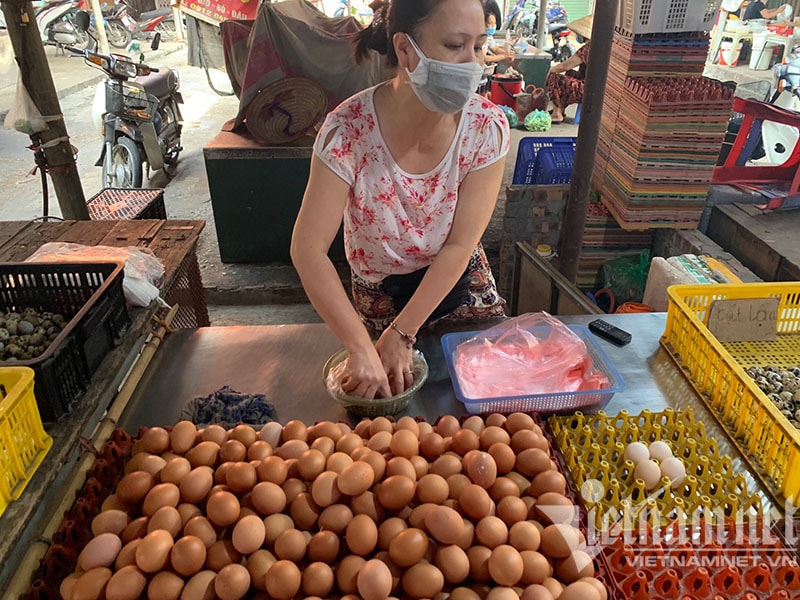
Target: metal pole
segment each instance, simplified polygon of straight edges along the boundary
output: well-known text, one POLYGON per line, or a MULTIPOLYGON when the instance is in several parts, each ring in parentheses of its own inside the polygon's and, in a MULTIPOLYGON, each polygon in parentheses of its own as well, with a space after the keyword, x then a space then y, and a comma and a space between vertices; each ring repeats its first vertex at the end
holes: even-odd
POLYGON ((539 5, 539 9, 537 21, 536 42, 536 48, 544 50, 545 40, 545 25, 547 21, 546 18, 548 0, 540 0, 539 5))
POLYGON ((591 47, 586 76, 582 109, 569 196, 562 225, 559 246, 559 270, 570 281, 575 282, 577 274, 591 184, 592 174, 600 127, 600 118, 602 110, 610 59, 617 7, 617 0, 597 0, 596 4, 590 41, 591 47))

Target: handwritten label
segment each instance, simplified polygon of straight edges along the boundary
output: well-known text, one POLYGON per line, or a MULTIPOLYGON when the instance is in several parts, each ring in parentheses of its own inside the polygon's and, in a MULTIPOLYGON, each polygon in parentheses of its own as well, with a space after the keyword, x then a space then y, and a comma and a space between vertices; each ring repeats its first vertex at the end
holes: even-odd
POLYGON ((719 300, 711 302, 707 326, 719 342, 773 341, 777 339, 777 320, 779 304, 779 298, 719 300))

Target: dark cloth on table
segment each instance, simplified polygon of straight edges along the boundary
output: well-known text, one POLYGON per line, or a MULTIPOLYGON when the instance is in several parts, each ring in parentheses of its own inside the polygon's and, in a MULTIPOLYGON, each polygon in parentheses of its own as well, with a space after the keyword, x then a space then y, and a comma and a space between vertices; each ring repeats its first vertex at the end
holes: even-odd
POLYGON ((217 424, 229 429, 240 423, 251 425, 260 425, 277 419, 277 414, 274 406, 269 402, 263 394, 243 394, 226 386, 206 397, 196 397, 185 405, 181 413, 181 419, 191 421, 199 425, 217 424))
POLYGON ((584 83, 589 55, 589 42, 576 51, 582 62, 577 69, 572 69, 564 73, 554 73, 548 74, 546 81, 546 86, 548 95, 554 106, 562 110, 571 105, 582 102, 584 91, 584 83))
POLYGON ((762 19, 761 11, 767 8, 767 5, 763 2, 756 0, 748 5, 744 14, 743 20, 758 19, 762 19))

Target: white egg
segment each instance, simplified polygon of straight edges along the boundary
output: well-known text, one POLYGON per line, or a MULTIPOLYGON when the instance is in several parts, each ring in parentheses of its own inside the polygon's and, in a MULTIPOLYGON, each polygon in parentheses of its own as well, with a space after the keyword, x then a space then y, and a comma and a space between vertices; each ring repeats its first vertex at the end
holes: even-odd
POLYGON ((635 478, 643 480, 647 490, 651 490, 657 486, 661 478, 661 471, 658 464, 652 460, 644 460, 637 465, 634 472, 635 478))
POLYGON ((624 459, 631 460, 637 466, 641 461, 649 459, 650 454, 648 448, 643 442, 631 442, 626 448, 624 452, 624 459))
POLYGON ((649 457, 654 460, 663 461, 672 456, 673 456, 672 451, 667 443, 660 441, 655 441, 649 445, 649 457))
POLYGON ((681 460, 675 457, 669 457, 662 462, 660 468, 661 474, 669 478, 673 489, 679 486, 684 480, 686 476, 685 466, 681 460))
POLYGON ((280 441, 280 437, 283 429, 280 423, 274 421, 268 423, 263 426, 259 433, 259 439, 268 442, 273 448, 277 447, 280 441))

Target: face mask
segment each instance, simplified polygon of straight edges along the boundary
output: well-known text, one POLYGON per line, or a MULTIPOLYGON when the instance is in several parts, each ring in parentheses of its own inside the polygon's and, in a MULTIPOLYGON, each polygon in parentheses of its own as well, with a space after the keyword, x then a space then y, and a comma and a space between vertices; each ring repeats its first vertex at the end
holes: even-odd
POLYGON ((488 36, 490 36, 494 35, 496 31, 496 27, 487 27, 487 28, 486 32, 488 36))
POLYGON ((407 36, 420 61, 413 72, 406 69, 412 88, 419 99, 425 107, 432 111, 452 114, 462 110, 471 96, 476 90, 483 73, 483 67, 476 62, 462 63, 452 63, 431 59, 425 56, 411 37, 407 36))

